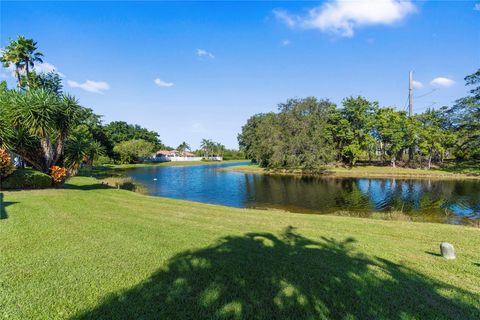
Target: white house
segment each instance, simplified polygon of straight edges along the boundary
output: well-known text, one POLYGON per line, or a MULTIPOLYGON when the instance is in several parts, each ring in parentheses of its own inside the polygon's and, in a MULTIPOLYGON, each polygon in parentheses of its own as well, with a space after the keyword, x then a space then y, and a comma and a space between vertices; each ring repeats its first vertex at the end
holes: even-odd
POLYGON ((190 161, 200 161, 204 158, 195 156, 193 153, 185 151, 184 152, 180 152, 176 150, 159 150, 149 159, 146 160, 149 161, 157 162, 190 161))

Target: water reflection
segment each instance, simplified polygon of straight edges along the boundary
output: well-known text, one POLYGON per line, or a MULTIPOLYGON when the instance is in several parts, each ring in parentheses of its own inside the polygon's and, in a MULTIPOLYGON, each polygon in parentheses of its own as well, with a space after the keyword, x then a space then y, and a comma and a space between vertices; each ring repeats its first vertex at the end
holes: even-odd
POLYGON ((298 212, 315 213, 333 213, 347 210, 361 216, 370 216, 374 212, 401 212, 413 220, 434 222, 471 224, 480 222, 480 181, 471 180, 467 181, 379 179, 349 178, 326 178, 273 176, 217 171, 219 167, 232 166, 222 165, 172 167, 154 167, 140 168, 128 171, 128 175, 147 186, 151 195, 239 207, 274 208, 298 212))

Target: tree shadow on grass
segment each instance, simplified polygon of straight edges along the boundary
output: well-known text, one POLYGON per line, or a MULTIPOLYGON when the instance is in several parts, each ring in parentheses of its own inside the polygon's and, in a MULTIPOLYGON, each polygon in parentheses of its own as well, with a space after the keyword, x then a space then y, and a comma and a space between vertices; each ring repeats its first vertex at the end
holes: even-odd
POLYGON ((199 250, 183 252, 171 259, 167 267, 159 270, 144 282, 120 294, 108 296, 93 310, 78 315, 75 319, 408 319, 412 318, 419 319, 473 319, 480 315, 475 300, 478 296, 427 278, 409 269, 386 260, 369 258, 355 251, 353 247, 355 240, 351 238, 341 241, 325 238, 321 241, 314 241, 301 236, 291 226, 279 237, 269 233, 251 233, 240 236, 225 237, 212 246, 199 250), (455 297, 449 298, 440 295, 438 291, 450 291, 455 297))
POLYGON ((66 183, 61 186, 61 188, 65 189, 80 190, 88 191, 90 190, 109 189, 113 188, 107 185, 108 184, 100 183, 92 183, 83 185, 73 184, 68 183, 68 180, 66 183))
POLYGON ((2 193, 0 193, 0 220, 9 218, 8 217, 8 215, 6 209, 7 206, 17 203, 18 202, 8 202, 4 201, 4 194, 2 193))
POLYGON ((78 176, 89 177, 93 177, 99 179, 103 179, 111 177, 119 177, 124 176, 124 171, 126 170, 122 169, 116 168, 112 166, 96 166, 92 167, 82 168, 77 174, 78 176))

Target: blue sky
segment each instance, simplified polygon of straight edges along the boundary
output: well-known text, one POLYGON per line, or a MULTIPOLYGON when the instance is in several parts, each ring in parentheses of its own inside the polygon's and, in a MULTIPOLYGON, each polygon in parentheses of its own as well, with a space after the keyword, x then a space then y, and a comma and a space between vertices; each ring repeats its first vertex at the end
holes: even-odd
MULTIPOLYGON (((22 35, 36 39, 46 63, 38 68, 45 71, 53 67, 64 75, 65 90, 77 96, 82 104, 103 115, 105 121, 121 120, 142 125, 159 133, 164 143, 175 147, 185 139, 195 149, 202 138, 211 138, 230 147, 238 147, 236 138, 246 120, 255 113, 274 111, 277 104, 291 97, 317 96, 338 103, 348 95, 361 95, 385 105, 405 109, 408 90, 408 71, 413 70, 416 83, 414 106, 417 112, 431 106, 451 105, 454 100, 466 94, 463 78, 480 67, 480 3, 473 1, 425 1, 417 2, 390 0, 360 1, 332 1, 314 2, 272 2, 268 1, 228 2, 86 2, 0 2, 0 46, 4 46, 10 38, 22 35)), ((0 76, 14 85, 8 70, 2 69, 0 76)))

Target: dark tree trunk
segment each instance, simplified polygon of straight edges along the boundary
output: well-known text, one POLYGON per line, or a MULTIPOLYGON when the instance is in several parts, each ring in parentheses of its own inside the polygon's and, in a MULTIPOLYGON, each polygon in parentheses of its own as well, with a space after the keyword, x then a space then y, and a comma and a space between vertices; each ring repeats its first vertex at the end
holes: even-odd
POLYGON ((53 147, 48 136, 47 137, 41 138, 40 141, 41 145, 44 155, 44 166, 42 171, 46 173, 48 173, 51 167, 54 163, 54 152, 53 147))
POLYGON ((53 160, 53 164, 56 164, 59 160, 61 156, 63 153, 65 141, 65 134, 62 133, 59 137, 56 144, 55 149, 55 154, 53 160))

